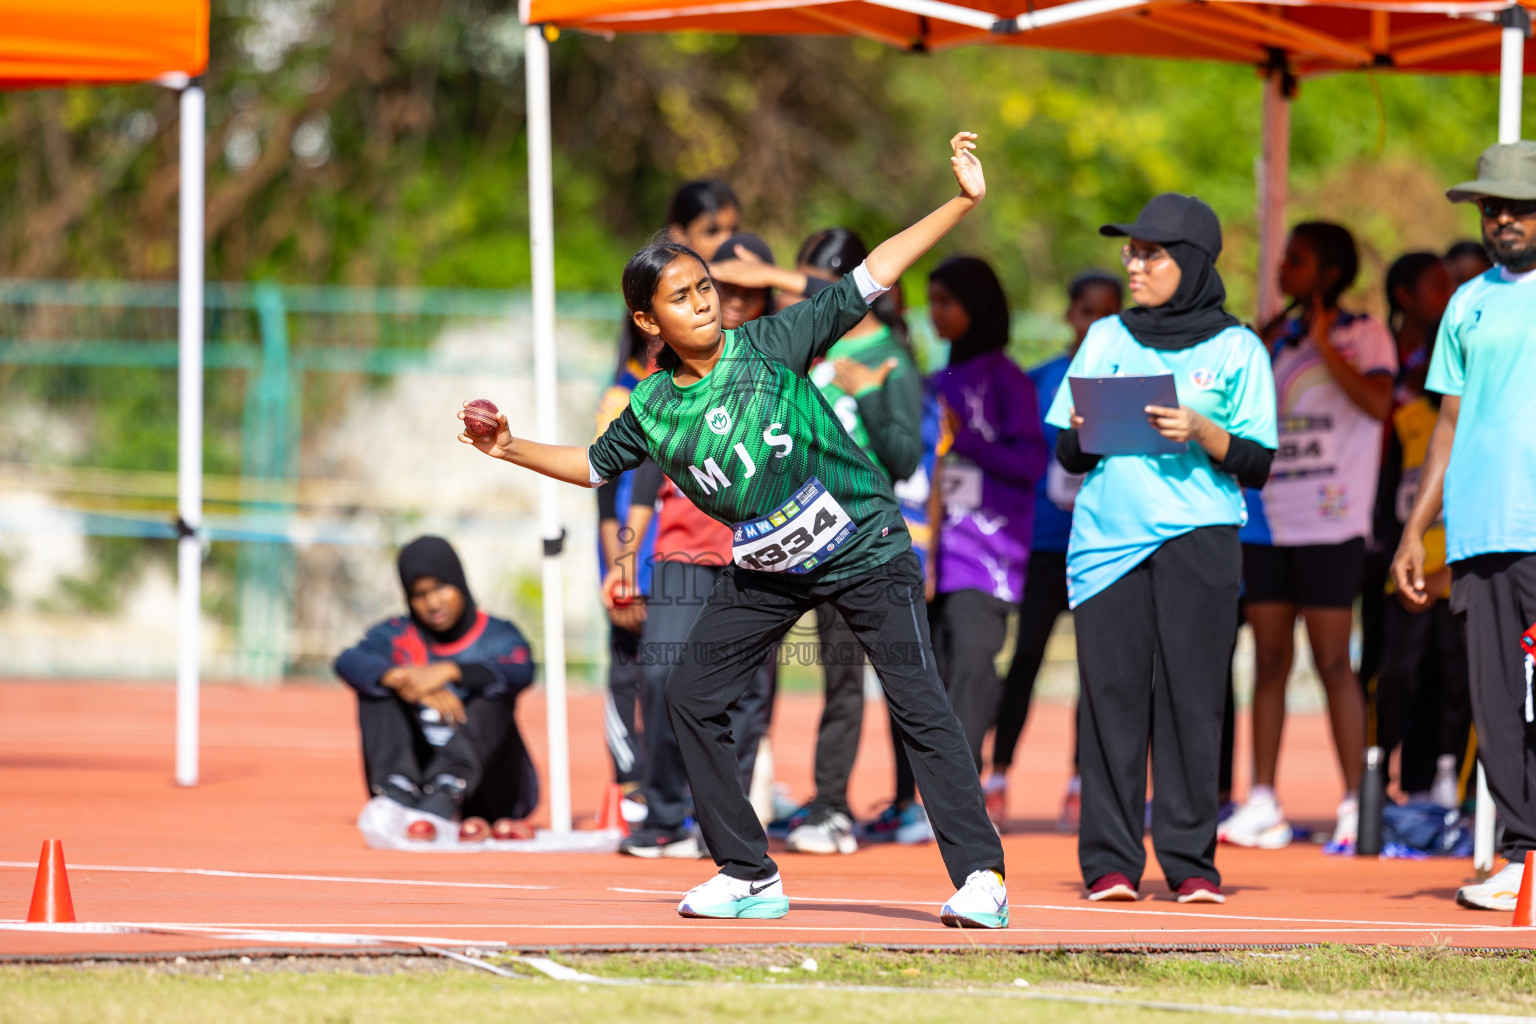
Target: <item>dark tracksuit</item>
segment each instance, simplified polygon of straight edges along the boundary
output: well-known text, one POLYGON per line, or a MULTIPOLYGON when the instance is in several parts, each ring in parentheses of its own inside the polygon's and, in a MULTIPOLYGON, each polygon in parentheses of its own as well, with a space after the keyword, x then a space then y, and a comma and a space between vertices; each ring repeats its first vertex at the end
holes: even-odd
POLYGON ((533 681, 534 669, 529 646, 513 623, 479 612, 475 624, 458 642, 442 646, 430 642, 407 616, 392 618, 372 627, 360 643, 339 655, 334 666, 339 677, 357 692, 366 785, 373 796, 382 793, 387 779, 394 774, 421 788, 444 774, 465 780, 464 816, 525 819, 538 804, 539 778, 519 733, 514 713, 515 697, 533 681), (444 728, 422 720, 424 708, 408 703, 380 681, 391 667, 423 664, 449 659, 460 664, 463 680, 452 687, 464 705, 467 720, 438 746, 429 740, 444 728))

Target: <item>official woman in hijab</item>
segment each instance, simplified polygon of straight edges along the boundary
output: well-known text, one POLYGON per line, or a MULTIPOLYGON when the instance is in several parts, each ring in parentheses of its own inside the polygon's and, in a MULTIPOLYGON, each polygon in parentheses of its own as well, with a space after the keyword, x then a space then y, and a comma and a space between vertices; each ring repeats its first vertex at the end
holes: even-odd
POLYGON ((438 821, 457 822, 461 842, 533 837, 525 819, 538 803, 538 778, 519 734, 514 715, 515 697, 533 681, 533 665, 528 644, 514 624, 477 609, 457 553, 443 537, 423 536, 403 547, 397 565, 409 612, 374 625, 359 644, 340 654, 334 667, 338 675, 357 692, 365 776, 371 796, 390 800, 414 812, 405 838, 427 841, 437 838, 438 821))
POLYGON ((1217 837, 1219 755, 1227 671, 1235 641, 1241 565, 1238 531, 1246 516, 1241 486, 1262 486, 1277 444, 1274 382, 1260 339, 1224 309, 1225 290, 1215 264, 1222 245, 1219 221, 1208 205, 1193 197, 1166 193, 1149 201, 1134 223, 1104 225, 1100 234, 1128 238, 1121 251, 1135 307, 1091 327, 1045 419, 1060 429, 1056 457, 1069 472, 1088 473, 1076 500, 1067 563, 1069 601, 1074 611, 1081 686, 1079 718, 1081 788, 1080 865, 1090 900, 1135 900, 1145 861, 1143 830, 1149 742, 1153 777, 1151 828, 1155 854, 1179 902, 1225 902, 1214 860, 1217 837), (1097 453, 1079 437, 1086 420, 1072 397, 1082 378, 1171 375, 1178 405, 1144 407, 1148 428, 1135 442, 1097 453), (1134 454, 1155 449, 1160 438, 1178 446, 1173 454, 1134 454))

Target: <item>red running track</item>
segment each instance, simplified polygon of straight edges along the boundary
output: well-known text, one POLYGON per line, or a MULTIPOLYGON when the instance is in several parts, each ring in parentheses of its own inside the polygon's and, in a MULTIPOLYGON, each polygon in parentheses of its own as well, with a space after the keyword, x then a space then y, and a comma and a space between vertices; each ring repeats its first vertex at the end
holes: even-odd
MULTIPOLYGON (((320 948, 333 941, 373 948, 446 944, 539 948, 846 942, 915 945, 971 944, 1183 947, 1327 942, 1536 947, 1536 930, 1512 930, 1505 915, 1461 910, 1451 896, 1470 873, 1469 861, 1380 862, 1326 857, 1311 843, 1272 853, 1223 848, 1218 856, 1229 900, 1223 907, 1174 904, 1150 858, 1142 902, 1107 906, 1085 901, 1077 874, 1074 839, 1051 828, 1068 773, 1070 706, 1044 705, 1032 718, 1014 772, 1006 847, 1014 927, 1002 932, 960 932, 940 926, 936 909, 952 891, 934 846, 870 848, 845 858, 778 854, 793 910, 779 922, 702 922, 676 916, 677 896, 712 873, 707 861, 644 861, 604 854, 440 854, 368 850, 353 825, 364 797, 351 694, 338 686, 288 686, 275 691, 213 686, 203 693, 202 783, 182 790, 172 782, 173 691, 160 685, 0 682, 4 825, 0 832, 0 957, 320 948), (63 839, 77 915, 91 926, 133 924, 134 932, 44 932, 14 928, 26 912, 41 840, 63 839)), ((1294 820, 1326 827, 1338 796, 1337 771, 1323 718, 1304 714, 1288 723, 1280 792, 1294 820)), ((601 738, 601 699, 581 694, 570 703, 577 827, 594 815, 609 769, 601 738)), ((782 696, 773 731, 779 778, 807 797, 817 698, 782 696)), ((861 813, 889 791, 890 760, 883 708, 871 704, 851 796, 861 813)), ((543 753, 543 705, 536 693, 519 710, 537 760, 543 753)), ((1239 731, 1239 764, 1245 761, 1246 737, 1239 731)))

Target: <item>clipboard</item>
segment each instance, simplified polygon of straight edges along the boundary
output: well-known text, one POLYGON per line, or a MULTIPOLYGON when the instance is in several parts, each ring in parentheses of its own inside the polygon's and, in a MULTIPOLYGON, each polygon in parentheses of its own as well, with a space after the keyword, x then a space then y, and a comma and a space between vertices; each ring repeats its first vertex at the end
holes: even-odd
POLYGON ((1072 400, 1077 413, 1085 422, 1079 430, 1079 441, 1083 452, 1101 455, 1151 455, 1182 454, 1188 450, 1188 443, 1176 443, 1162 436, 1151 425, 1144 410, 1149 405, 1177 408, 1179 404, 1173 375, 1167 373, 1147 376, 1069 377, 1072 400))

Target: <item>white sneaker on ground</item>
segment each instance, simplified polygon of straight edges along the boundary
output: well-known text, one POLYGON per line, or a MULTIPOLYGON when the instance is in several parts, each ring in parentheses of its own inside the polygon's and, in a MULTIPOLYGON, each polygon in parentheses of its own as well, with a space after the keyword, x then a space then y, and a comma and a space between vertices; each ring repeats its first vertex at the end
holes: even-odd
POLYGON ((1459 887, 1455 898, 1458 904, 1473 909, 1513 912, 1516 906, 1519 891, 1523 878, 1523 863, 1512 860, 1499 871, 1480 883, 1459 887))
POLYGON ((682 917, 711 918, 775 919, 784 917, 788 911, 788 900, 783 892, 780 875, 776 874, 769 879, 757 881, 740 880, 720 873, 688 892, 678 906, 678 912, 682 917))
POLYGON ((1250 796, 1218 829, 1219 841, 1250 848, 1269 849, 1282 849, 1290 843, 1293 833, 1278 802, 1269 795, 1250 796))
POLYGON ((945 926, 997 929, 1009 927, 1009 915, 1006 887, 1000 875, 990 869, 971 872, 964 885, 942 906, 941 920, 945 926))
POLYGON ((1336 853, 1352 853, 1357 842, 1359 818, 1359 806, 1357 797, 1348 796, 1338 806, 1336 814, 1336 827, 1326 848, 1327 852, 1336 853))
POLYGON ((793 852, 826 855, 837 854, 852 854, 858 851, 858 843, 853 833, 853 823, 847 815, 836 811, 825 812, 819 820, 809 821, 790 831, 786 839, 786 847, 793 852))

